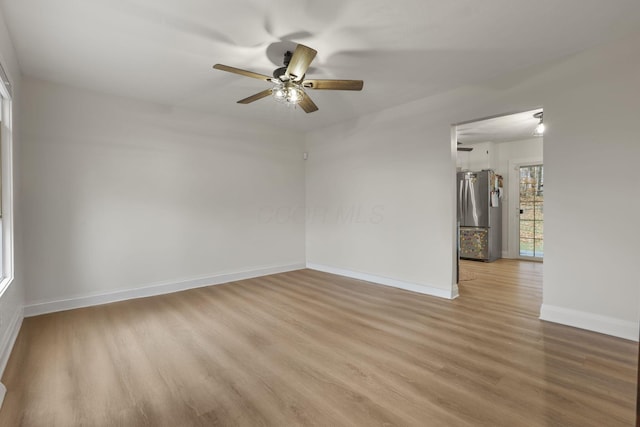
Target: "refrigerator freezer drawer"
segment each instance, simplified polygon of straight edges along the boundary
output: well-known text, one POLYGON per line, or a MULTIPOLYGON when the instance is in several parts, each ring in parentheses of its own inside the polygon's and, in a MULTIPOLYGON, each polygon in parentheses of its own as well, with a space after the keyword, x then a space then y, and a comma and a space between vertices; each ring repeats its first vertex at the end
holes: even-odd
POLYGON ((489 228, 464 227, 460 227, 460 258, 481 259, 485 260, 489 258, 489 228))

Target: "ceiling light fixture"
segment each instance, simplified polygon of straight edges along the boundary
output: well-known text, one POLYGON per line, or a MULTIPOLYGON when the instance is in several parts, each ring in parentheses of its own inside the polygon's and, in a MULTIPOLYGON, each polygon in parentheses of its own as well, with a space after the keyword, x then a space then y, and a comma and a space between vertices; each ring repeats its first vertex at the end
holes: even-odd
POLYGON ((539 119, 539 122, 534 131, 533 135, 536 136, 541 136, 544 134, 545 130, 545 126, 543 120, 543 113, 542 111, 533 115, 533 117, 539 119))
POLYGON ((305 93, 300 84, 292 81, 291 80, 283 82, 275 78, 271 80, 276 84, 271 90, 272 95, 277 101, 291 105, 299 104, 303 100, 305 93))

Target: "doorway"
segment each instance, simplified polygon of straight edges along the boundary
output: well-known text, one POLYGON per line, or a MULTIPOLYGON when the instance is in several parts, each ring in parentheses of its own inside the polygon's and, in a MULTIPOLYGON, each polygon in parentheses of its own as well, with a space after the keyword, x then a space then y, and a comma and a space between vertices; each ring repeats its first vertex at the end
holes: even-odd
MULTIPOLYGON (((454 134, 458 149, 456 159, 456 179, 458 183, 456 193, 456 205, 460 196, 459 178, 461 173, 475 173, 488 170, 494 176, 489 193, 489 205, 500 209, 501 222, 498 226, 501 231, 500 253, 498 258, 518 259, 528 261, 542 261, 544 256, 544 182, 543 141, 542 134, 538 132, 542 121, 542 108, 539 109, 485 119, 456 125, 454 134)), ((459 258, 474 259, 459 255, 469 242, 465 241, 465 231, 471 225, 461 223, 456 229, 456 238, 459 258)), ((465 271, 458 271, 458 282, 465 282, 465 271)), ((464 221, 458 208, 458 221, 464 221)))

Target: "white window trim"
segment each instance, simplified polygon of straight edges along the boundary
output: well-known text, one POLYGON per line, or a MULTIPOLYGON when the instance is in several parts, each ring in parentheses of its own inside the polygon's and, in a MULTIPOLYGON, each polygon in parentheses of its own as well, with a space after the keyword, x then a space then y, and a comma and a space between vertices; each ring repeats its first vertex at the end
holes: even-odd
POLYGON ((6 127, 8 131, 3 133, 0 147, 1 151, 2 170, 2 184, 3 190, 1 194, 2 200, 2 240, 1 238, 2 249, 1 253, 2 259, 2 277, 0 281, 0 297, 2 297, 14 279, 14 231, 13 222, 14 212, 13 207, 14 203, 13 180, 13 128, 12 99, 11 94, 6 85, 3 78, 0 82, 0 95, 2 98, 0 105, 2 109, 2 127, 6 127))

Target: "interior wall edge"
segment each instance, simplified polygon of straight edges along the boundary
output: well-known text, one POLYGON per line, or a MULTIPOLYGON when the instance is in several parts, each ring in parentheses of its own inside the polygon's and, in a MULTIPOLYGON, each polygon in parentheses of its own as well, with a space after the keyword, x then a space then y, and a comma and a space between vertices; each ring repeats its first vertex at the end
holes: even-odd
POLYGON ((148 286, 97 294, 43 302, 27 304, 24 309, 24 316, 29 317, 56 312, 105 304, 115 302, 166 294, 202 287, 224 284, 235 281, 248 279, 303 269, 305 268, 305 263, 295 263, 297 264, 279 265, 259 268, 248 270, 222 274, 182 281, 156 284, 148 286))
POLYGON ((0 409, 1 409, 4 398, 6 394, 6 388, 1 382, 0 385, 0 409))
MULTIPOLYGON (((6 331, 0 342, 0 379, 1 379, 7 364, 19 332, 21 327, 24 316, 24 311, 22 307, 14 310, 14 314, 6 331)), ((0 396, 0 406, 1 408, 3 396, 0 396)))
POLYGON ((432 285, 425 285, 407 282, 395 279, 339 268, 307 262, 306 267, 309 269, 365 281, 386 286, 402 289, 426 295, 452 300, 459 296, 457 285, 453 285, 450 290, 436 287, 432 285))
POLYGON ((542 320, 587 330, 637 342, 639 339, 639 327, 638 323, 592 313, 551 305, 542 303, 540 313, 540 319, 542 320))

